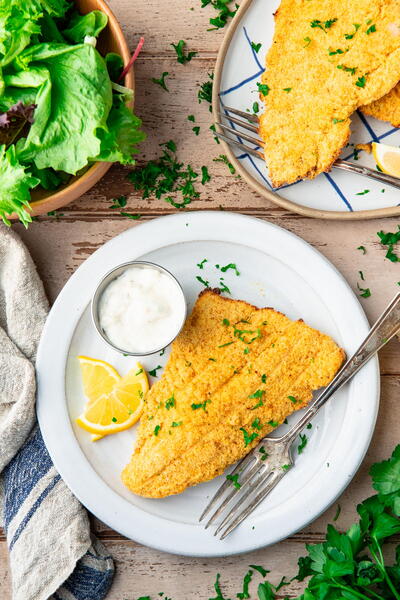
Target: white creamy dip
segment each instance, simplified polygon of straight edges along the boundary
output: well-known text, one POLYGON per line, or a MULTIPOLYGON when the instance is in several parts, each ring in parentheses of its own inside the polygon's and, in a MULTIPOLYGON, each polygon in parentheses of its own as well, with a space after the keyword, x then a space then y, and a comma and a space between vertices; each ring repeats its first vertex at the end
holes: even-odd
POLYGON ((165 347, 175 338, 181 327, 185 314, 185 301, 182 291, 177 283, 172 277, 152 266, 140 265, 129 267, 106 287, 100 299, 98 312, 100 325, 110 342, 120 349, 129 352, 146 354, 165 347))

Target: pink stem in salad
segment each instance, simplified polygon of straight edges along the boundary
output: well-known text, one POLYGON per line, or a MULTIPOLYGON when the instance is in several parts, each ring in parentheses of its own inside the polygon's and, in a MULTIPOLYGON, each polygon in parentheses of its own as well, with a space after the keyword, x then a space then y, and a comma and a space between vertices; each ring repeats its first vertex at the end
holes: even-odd
POLYGON ((133 54, 128 63, 123 70, 118 80, 119 81, 123 80, 129 71, 136 60, 144 44, 144 37, 140 37, 140 39, 136 48, 133 54))

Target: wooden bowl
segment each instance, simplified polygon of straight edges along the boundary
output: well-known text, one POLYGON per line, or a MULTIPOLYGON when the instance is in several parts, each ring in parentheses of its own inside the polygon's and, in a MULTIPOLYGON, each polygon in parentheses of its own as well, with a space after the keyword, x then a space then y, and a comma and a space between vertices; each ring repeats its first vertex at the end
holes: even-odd
MULTIPOLYGON (((36 216, 58 209, 77 199, 95 185, 109 169, 112 163, 106 162, 97 162, 80 175, 71 178, 66 185, 54 191, 39 189, 32 190, 31 215, 36 216)), ((126 66, 130 58, 130 51, 120 26, 114 14, 103 0, 74 0, 80 13, 85 14, 95 9, 104 12, 108 18, 108 25, 99 36, 97 48, 103 56, 110 51, 120 54, 126 66)), ((132 67, 125 77, 124 85, 134 91, 134 72, 132 67)), ((18 218, 15 213, 9 218, 14 220, 18 218)), ((133 101, 128 106, 133 109, 133 101)))

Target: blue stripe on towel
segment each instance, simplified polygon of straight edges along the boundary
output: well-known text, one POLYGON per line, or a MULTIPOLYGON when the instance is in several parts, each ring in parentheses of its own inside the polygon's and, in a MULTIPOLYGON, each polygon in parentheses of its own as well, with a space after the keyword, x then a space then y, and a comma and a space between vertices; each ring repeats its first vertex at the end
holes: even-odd
POLYGON ((3 472, 4 478, 5 496, 4 513, 6 529, 8 525, 14 517, 22 504, 35 486, 40 480, 50 469, 53 466, 49 455, 43 441, 39 428, 37 427, 14 458, 12 459, 3 472))
POLYGON ((49 484, 43 491, 34 503, 18 527, 11 541, 9 547, 10 552, 14 545, 30 520, 40 506, 43 501, 55 486, 61 479, 61 477, 58 473, 49 484))
POLYGON ((110 559, 110 568, 106 570, 102 571, 86 566, 82 562, 84 561, 78 561, 76 568, 59 591, 61 594, 63 587, 70 592, 76 600, 97 600, 100 598, 104 598, 110 588, 112 582, 114 570, 110 559))

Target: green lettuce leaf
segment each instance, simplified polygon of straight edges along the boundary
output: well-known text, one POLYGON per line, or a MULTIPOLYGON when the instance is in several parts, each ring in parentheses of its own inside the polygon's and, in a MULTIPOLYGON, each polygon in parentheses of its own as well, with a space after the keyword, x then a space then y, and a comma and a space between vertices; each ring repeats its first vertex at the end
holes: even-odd
POLYGON ((38 91, 35 101, 37 107, 35 111, 34 120, 24 144, 18 146, 18 155, 20 160, 25 163, 33 161, 38 169, 52 168, 74 174, 87 165, 91 157, 98 155, 102 149, 98 131, 106 130, 106 124, 112 104, 112 89, 104 59, 100 55, 89 43, 72 46, 61 44, 39 44, 24 51, 18 59, 18 63, 28 69, 5 78, 7 83, 15 87, 35 87, 35 82, 38 91))
POLYGON ((85 15, 80 15, 79 13, 75 13, 70 20, 69 27, 62 32, 67 39, 75 43, 83 43, 85 36, 97 37, 106 26, 108 22, 108 18, 102 11, 95 10, 85 15))
POLYGON ((112 162, 118 162, 131 165, 136 164, 133 155, 138 152, 137 144, 144 140, 146 136, 140 128, 142 123, 140 119, 133 114, 125 104, 122 99, 117 98, 110 112, 107 122, 107 126, 108 130, 100 130, 99 134, 101 141, 101 149, 99 154, 93 160, 112 162))
POLYGON ((30 198, 30 190, 39 184, 39 180, 32 176, 25 169, 17 160, 14 145, 6 150, 4 145, 0 147, 0 217, 6 225, 11 225, 7 216, 14 212, 17 214, 20 220, 26 227, 32 219, 28 211, 30 198))

